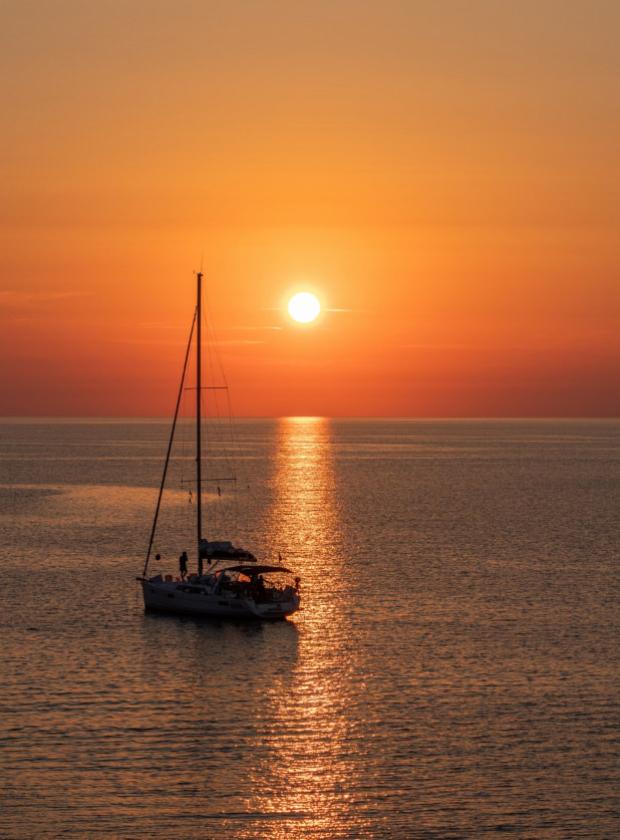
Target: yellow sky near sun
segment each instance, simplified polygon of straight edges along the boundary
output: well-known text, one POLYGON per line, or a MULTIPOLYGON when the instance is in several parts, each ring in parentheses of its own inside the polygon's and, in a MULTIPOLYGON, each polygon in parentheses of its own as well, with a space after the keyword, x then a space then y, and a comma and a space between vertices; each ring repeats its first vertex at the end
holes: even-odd
POLYGON ((241 414, 385 414, 458 415, 617 414, 620 408, 616 385, 620 356, 620 285, 618 281, 618 28, 620 8, 615 2, 382 2, 114 2, 94 4, 21 0, 0 6, 0 95, 4 125, 0 138, 0 299, 3 414, 168 414, 193 298, 193 270, 203 263, 222 354, 241 414), (316 292, 327 310, 313 329, 296 329, 286 317, 286 298, 303 287, 316 292))

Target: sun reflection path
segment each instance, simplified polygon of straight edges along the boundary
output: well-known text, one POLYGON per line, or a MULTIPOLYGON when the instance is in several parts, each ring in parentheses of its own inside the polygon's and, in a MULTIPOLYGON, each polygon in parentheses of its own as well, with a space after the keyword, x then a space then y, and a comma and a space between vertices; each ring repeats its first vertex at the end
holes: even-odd
POLYGON ((355 682, 349 678, 355 667, 355 658, 342 616, 350 601, 340 540, 339 511, 334 482, 332 428, 329 418, 283 418, 278 425, 274 504, 267 525, 272 551, 278 553, 302 576, 303 610, 294 617, 300 633, 299 652, 292 678, 282 692, 280 684, 272 682, 262 707, 264 717, 260 722, 270 758, 254 767, 252 791, 247 809, 265 820, 265 836, 276 838, 293 836, 334 837, 364 827, 363 810, 350 794, 358 769, 354 762, 355 744, 362 735, 350 714, 355 682))

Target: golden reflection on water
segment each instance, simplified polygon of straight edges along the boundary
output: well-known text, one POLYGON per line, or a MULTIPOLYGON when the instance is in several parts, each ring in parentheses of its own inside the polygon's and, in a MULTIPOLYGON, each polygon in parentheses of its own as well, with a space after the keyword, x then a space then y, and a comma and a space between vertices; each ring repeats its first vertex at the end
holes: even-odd
POLYGON ((359 815, 354 818, 349 808, 347 791, 356 768, 351 758, 351 727, 348 713, 347 670, 353 666, 349 652, 342 649, 346 633, 341 616, 347 602, 347 583, 340 543, 339 512, 334 483, 331 422, 325 418, 282 418, 278 427, 274 502, 268 524, 274 547, 302 578, 303 610, 294 617, 299 630, 299 650, 290 681, 285 681, 285 692, 277 681, 269 687, 260 720, 268 747, 269 760, 256 765, 248 811, 270 818, 264 836, 279 838, 301 835, 336 837, 356 824, 360 828, 359 815))

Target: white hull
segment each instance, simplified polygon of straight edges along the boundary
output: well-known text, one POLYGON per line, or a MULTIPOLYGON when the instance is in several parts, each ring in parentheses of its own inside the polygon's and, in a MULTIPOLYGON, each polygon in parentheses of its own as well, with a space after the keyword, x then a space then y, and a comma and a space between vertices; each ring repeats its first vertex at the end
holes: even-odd
POLYGON ((142 580, 145 610, 197 616, 213 617, 242 618, 269 620, 283 619, 299 609, 300 600, 298 594, 292 594, 286 598, 256 603, 252 597, 243 597, 228 593, 209 593, 203 587, 186 583, 142 580))

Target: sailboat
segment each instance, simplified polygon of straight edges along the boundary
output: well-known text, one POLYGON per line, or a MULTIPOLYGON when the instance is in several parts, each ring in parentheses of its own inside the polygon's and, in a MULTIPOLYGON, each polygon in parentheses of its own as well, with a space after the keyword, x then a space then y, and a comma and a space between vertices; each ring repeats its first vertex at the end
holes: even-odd
POLYGON ((259 563, 251 552, 233 545, 232 541, 206 539, 203 530, 203 516, 202 409, 202 302, 203 274, 197 272, 197 299, 186 350, 181 379, 147 551, 142 573, 137 579, 142 585, 145 610, 188 615, 270 620, 286 618, 300 608, 300 578, 279 562, 269 564, 259 563), (149 576, 149 568, 183 392, 194 333, 195 332, 196 366, 195 453, 196 573, 185 575, 187 556, 184 551, 180 559, 181 576, 159 573, 149 576))

